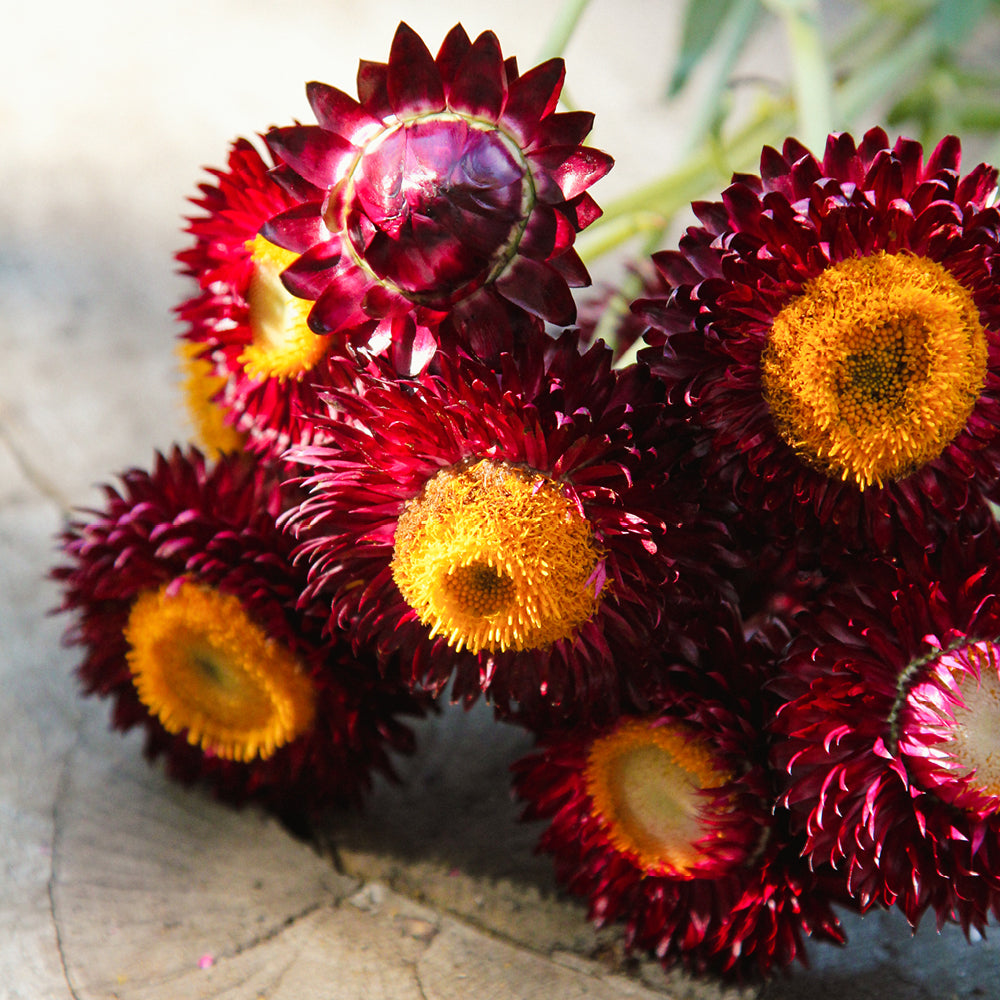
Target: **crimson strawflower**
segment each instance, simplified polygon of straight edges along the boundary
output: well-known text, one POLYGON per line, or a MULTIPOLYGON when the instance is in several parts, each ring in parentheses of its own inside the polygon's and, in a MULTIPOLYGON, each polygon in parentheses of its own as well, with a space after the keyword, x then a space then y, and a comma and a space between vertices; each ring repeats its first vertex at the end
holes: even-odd
POLYGON ((473 43, 459 24, 449 33, 435 58, 407 24, 398 25, 387 63, 360 62, 357 100, 325 83, 309 83, 306 94, 319 123, 272 129, 265 138, 281 166, 273 176, 296 193, 309 186, 317 195, 269 220, 262 230, 267 239, 301 256, 283 272, 282 279, 291 293, 316 302, 308 315, 312 328, 341 342, 406 345, 412 373, 425 365, 439 340, 462 343, 481 356, 516 347, 525 315, 562 325, 573 322, 575 309, 570 287, 588 283, 587 272, 572 246, 576 234, 601 214, 587 190, 613 163, 608 155, 581 145, 593 124, 589 112, 555 112, 564 76, 563 61, 554 58, 521 75, 513 58, 504 59, 494 33, 485 31, 473 43))
POLYGON ((571 716, 614 712, 624 671, 641 671, 651 630, 672 602, 677 605, 699 585, 721 587, 710 567, 714 526, 698 524, 696 504, 668 478, 672 460, 685 452, 683 429, 662 401, 662 388, 640 367, 612 371, 610 350, 599 344, 580 356, 574 333, 528 341, 517 357, 502 356, 499 371, 474 359, 437 354, 436 372, 405 380, 374 364, 358 376, 356 392, 330 397, 341 416, 324 427, 330 444, 291 449, 288 457, 310 471, 300 485, 310 495, 289 513, 288 521, 304 540, 297 555, 310 563, 309 598, 329 601, 331 622, 351 630, 360 646, 373 643, 382 655, 404 650, 415 683, 437 692, 455 675, 454 698, 471 702, 483 689, 502 710, 571 716))
POLYGON ((773 722, 775 767, 786 775, 782 797, 805 836, 808 856, 815 863, 833 865, 861 907, 898 905, 914 928, 927 909, 935 912, 938 925, 950 920, 983 931, 990 914, 1000 917, 1000 773, 997 768, 1000 725, 1000 592, 1000 530, 992 522, 975 533, 962 523, 937 553, 908 553, 904 560, 860 562, 852 582, 830 588, 812 615, 800 617, 802 632, 789 649, 775 688, 785 700, 773 722))
POLYGON ((961 177, 959 141, 949 136, 924 161, 920 144, 901 138, 891 148, 883 130, 871 129, 857 147, 849 134, 830 135, 821 161, 791 138, 780 153, 767 147, 761 157, 761 176, 736 175, 719 203, 694 204, 701 225, 689 228, 678 250, 655 255, 656 263, 672 291, 633 305, 650 324, 648 361, 670 387, 671 398, 689 405, 692 418, 712 435, 716 474, 749 510, 775 512, 774 525, 836 529, 844 543, 891 546, 900 535, 915 534, 930 545, 940 529, 934 524, 976 503, 1000 461, 1000 303, 995 280, 1000 213, 989 204, 998 171, 982 163, 961 177))
POLYGON ((784 811, 775 810, 763 723, 769 709, 761 690, 773 652, 761 635, 744 642, 737 621, 726 627, 711 605, 704 608, 700 619, 715 619, 714 641, 704 645, 696 661, 660 671, 661 688, 639 715, 632 712, 600 727, 564 727, 544 734, 540 748, 514 765, 514 789, 525 802, 524 819, 549 819, 538 846, 553 856, 557 879, 588 902, 589 916, 598 926, 623 923, 627 948, 651 952, 665 964, 742 980, 760 977, 797 959, 805 961, 803 937, 840 942, 844 940, 827 891, 828 873, 812 870, 800 856, 801 838, 790 836, 784 811))
POLYGON ((113 724, 121 730, 143 727, 148 757, 164 756, 169 775, 186 782, 204 780, 220 797, 235 801, 254 800, 296 819, 328 803, 360 800, 375 770, 392 775, 388 751, 411 751, 414 738, 396 716, 421 712, 421 702, 378 671, 372 659, 355 654, 339 633, 325 634, 326 616, 299 600, 306 579, 291 559, 292 541, 274 523, 290 497, 278 486, 274 470, 239 456, 226 457, 210 467, 198 452, 174 450, 166 457, 158 455, 152 472, 133 468, 123 475, 120 489, 105 487, 105 508, 71 524, 61 539, 66 561, 52 570, 64 593, 60 610, 74 615, 65 640, 85 651, 77 672, 84 692, 113 699, 113 724))
POLYGON ((260 236, 259 229, 268 218, 298 203, 305 194, 289 195, 270 175, 271 168, 250 141, 240 138, 231 145, 226 170, 210 170, 215 182, 200 184, 200 195, 192 200, 204 213, 188 220, 187 232, 194 238, 192 244, 176 254, 184 273, 198 280, 199 291, 176 308, 184 325, 183 357, 189 406, 201 435, 200 444, 214 453, 240 447, 266 455, 277 454, 291 443, 310 440, 314 431, 310 415, 319 408, 323 368, 318 365, 331 346, 329 338, 316 335, 307 325, 308 304, 294 297, 281 285, 280 274, 297 256, 260 236))

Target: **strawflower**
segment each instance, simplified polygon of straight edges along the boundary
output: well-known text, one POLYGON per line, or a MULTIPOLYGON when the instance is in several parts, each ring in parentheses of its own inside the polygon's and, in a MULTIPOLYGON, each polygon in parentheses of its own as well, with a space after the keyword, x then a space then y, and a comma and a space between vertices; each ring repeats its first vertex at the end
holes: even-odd
POLYGON ((805 961, 804 936, 841 943, 843 936, 826 890, 829 874, 811 870, 800 854, 802 840, 789 834, 785 812, 775 809, 762 722, 768 710, 761 694, 773 652, 761 635, 744 643, 736 621, 727 628, 707 606, 701 618, 717 620, 719 626, 694 663, 679 663, 660 674, 661 687, 638 714, 631 712, 602 727, 567 727, 544 734, 540 747, 514 765, 514 789, 525 803, 524 818, 549 820, 538 847, 553 855, 557 879, 587 902, 589 916, 598 926, 623 923, 627 948, 653 953, 664 964, 739 980, 758 979, 796 959, 805 961))
POLYGON ((169 775, 185 782, 204 781, 221 798, 238 802, 253 800, 297 820, 330 803, 360 801, 376 770, 392 776, 389 751, 411 751, 413 734, 396 716, 421 713, 423 705, 400 685, 379 674, 372 659, 354 654, 341 636, 324 634, 325 617, 298 602, 305 580, 291 560, 292 542, 274 524, 287 500, 270 468, 232 455, 210 467, 198 451, 174 449, 168 456, 158 455, 152 471, 129 469, 118 488, 105 487, 105 506, 72 523, 61 539, 65 560, 52 571, 64 592, 60 610, 73 615, 65 641, 84 650, 77 673, 84 692, 112 699, 114 727, 145 730, 145 753, 151 758, 163 755, 169 775))
POLYGON ((273 176, 295 193, 309 187, 316 195, 269 220, 262 231, 268 240, 300 256, 281 275, 288 290, 315 303, 308 314, 312 329, 358 346, 391 344, 409 359, 408 371, 416 372, 428 361, 439 341, 466 345, 481 356, 516 347, 524 316, 565 326, 575 319, 571 287, 588 283, 588 275, 572 245, 576 234, 601 213, 586 190, 612 166, 610 156, 580 144, 593 126, 589 112, 556 112, 564 75, 563 61, 554 58, 521 75, 513 58, 504 58, 492 31, 471 41, 460 25, 450 31, 435 58, 408 24, 398 25, 387 63, 360 62, 356 99, 326 84, 310 82, 306 92, 319 124, 273 128, 265 138, 281 166, 273 176))
POLYGON ((308 304, 290 294, 281 283, 280 274, 297 256, 265 239, 258 231, 268 218, 299 203, 304 194, 290 195, 269 175, 272 168, 249 140, 240 138, 231 145, 226 169, 212 169, 213 183, 201 183, 199 196, 191 200, 203 213, 188 219, 187 230, 193 242, 176 255, 184 273, 198 281, 198 291, 176 308, 177 315, 184 324, 182 350, 188 405, 199 432, 199 444, 212 453, 243 447, 264 455, 275 455, 291 443, 312 439, 312 412, 320 408, 322 370, 318 364, 330 348, 329 338, 316 335, 307 324, 308 304))
POLYGON ((847 890, 862 908, 897 905, 915 928, 926 910, 934 911, 939 926, 949 920, 983 932, 989 917, 1000 915, 1000 774, 997 769, 1000 716, 1000 568, 996 562, 1000 532, 994 522, 975 533, 962 524, 937 553, 914 552, 896 565, 882 559, 857 565, 853 582, 831 588, 810 616, 801 616, 802 634, 791 644, 775 687, 785 701, 773 721, 775 767, 785 775, 782 796, 806 842, 807 856, 815 863, 835 866, 847 890))
POLYGON ((579 355, 577 336, 567 332, 559 339, 530 341, 516 358, 503 355, 499 370, 470 359, 437 355, 437 373, 403 381, 375 365, 359 376, 357 392, 330 397, 340 416, 325 427, 330 444, 292 449, 288 457, 308 470, 300 486, 309 495, 287 515, 288 522, 304 539, 297 555, 309 563, 309 596, 329 602, 331 623, 350 629, 360 647, 372 643, 382 655, 403 651, 414 683, 438 692, 454 674, 453 698, 470 702, 485 690, 500 709, 582 716, 614 712, 625 666, 640 672, 652 627, 698 585, 718 586, 705 558, 717 539, 715 526, 698 524, 697 507, 667 476, 670 459, 684 454, 684 433, 663 401, 661 387, 639 366, 614 372, 609 350, 600 344, 579 355))
POLYGON ((693 205, 701 225, 689 228, 677 251, 662 252, 654 259, 672 291, 633 305, 650 322, 648 361, 670 387, 671 398, 689 404, 692 418, 712 435, 717 475, 750 511, 776 512, 787 526, 833 529, 844 544, 888 546, 909 533, 932 545, 941 522, 979 501, 1000 460, 1000 302, 995 281, 1000 214, 989 204, 998 171, 983 163, 961 176, 958 139, 943 139, 924 161, 920 144, 903 138, 891 147, 882 129, 871 129, 857 146, 849 134, 831 134, 821 161, 791 138, 781 152, 765 147, 760 176, 736 175, 720 202, 693 205))

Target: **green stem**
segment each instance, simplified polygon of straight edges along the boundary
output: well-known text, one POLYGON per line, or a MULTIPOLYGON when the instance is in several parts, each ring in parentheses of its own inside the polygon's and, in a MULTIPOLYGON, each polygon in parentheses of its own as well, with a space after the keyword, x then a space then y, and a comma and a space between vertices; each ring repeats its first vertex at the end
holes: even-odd
POLYGON ((793 86, 800 138, 810 148, 821 148, 834 126, 833 96, 830 71, 825 46, 821 36, 817 0, 767 0, 768 6, 780 16, 784 24, 792 59, 793 86))
POLYGON ((928 60, 938 46, 937 34, 931 25, 924 24, 899 41, 897 45, 886 51, 878 61, 867 67, 866 73, 849 76, 840 90, 839 103, 840 113, 845 122, 851 122, 863 115, 870 115, 872 109, 888 94, 899 88, 900 82, 919 68, 925 68, 928 60))
POLYGON ((691 118, 691 123, 685 130, 684 154, 695 149, 718 121, 723 103, 723 95, 730 82, 730 73, 740 54, 752 29, 758 7, 758 0, 740 0, 730 10, 719 29, 711 56, 712 68, 710 81, 691 118))
POLYGON ((550 58, 562 56, 590 0, 567 0, 559 10, 556 20, 549 33, 542 47, 538 61, 542 62, 550 58))
MULTIPOLYGON (((786 109, 769 107, 729 140, 722 143, 705 143, 671 173, 633 191, 607 206, 601 219, 578 237, 576 246, 580 247, 589 233, 596 233, 613 222, 638 213, 659 216, 667 220, 692 200, 705 194, 719 179, 728 180, 734 169, 744 169, 758 157, 763 144, 785 134, 792 117, 786 109)), ((640 229, 633 228, 628 235, 632 235, 640 229)))

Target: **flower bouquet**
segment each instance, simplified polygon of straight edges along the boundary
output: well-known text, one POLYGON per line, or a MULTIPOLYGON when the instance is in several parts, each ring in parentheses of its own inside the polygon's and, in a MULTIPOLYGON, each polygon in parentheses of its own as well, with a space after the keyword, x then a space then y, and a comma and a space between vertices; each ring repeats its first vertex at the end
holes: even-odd
MULTIPOLYGON (((561 104, 565 69, 557 56, 524 71, 489 31, 474 39, 456 25, 434 54, 407 24, 398 25, 386 62, 361 61, 355 95, 318 81, 306 87, 315 122, 280 125, 231 143, 226 164, 201 185, 177 260, 194 289, 178 307, 180 357, 197 441, 155 456, 150 470, 130 469, 66 529, 56 568, 83 692, 112 699, 114 726, 144 730, 146 752, 182 782, 202 781, 229 802, 256 801, 294 823, 334 803, 355 803, 414 741, 405 720, 431 713, 440 701, 491 703, 499 721, 528 729, 538 746, 512 769, 525 817, 546 821, 539 845, 597 924, 621 926, 626 946, 690 970, 745 980, 804 959, 804 939, 843 941, 835 908, 899 907, 914 928, 925 914, 980 932, 1000 910, 1000 528, 994 515, 1000 454, 1000 213, 994 205, 998 170, 984 162, 963 169, 958 138, 944 133, 928 143, 870 126, 856 136, 830 126, 819 59, 802 59, 796 99, 750 122, 727 152, 756 144, 756 164, 734 171, 711 197, 712 168, 677 173, 603 213, 591 192, 613 160, 586 143, 594 116, 561 104), (620 285, 586 297, 585 239, 592 254, 638 235, 620 285), (758 140, 784 123, 791 105, 818 146, 758 140), (693 220, 667 249, 681 194, 694 186, 693 220)), ((818 40, 810 3, 775 3, 802 55, 818 40)), ((690 5, 685 52, 693 60, 709 51, 704 15, 690 5)), ((753 29, 738 2, 725 4, 728 45, 744 43, 753 29)), ((717 122, 691 140, 695 166, 723 139, 717 122)), ((928 21, 905 25, 916 46, 928 21)))

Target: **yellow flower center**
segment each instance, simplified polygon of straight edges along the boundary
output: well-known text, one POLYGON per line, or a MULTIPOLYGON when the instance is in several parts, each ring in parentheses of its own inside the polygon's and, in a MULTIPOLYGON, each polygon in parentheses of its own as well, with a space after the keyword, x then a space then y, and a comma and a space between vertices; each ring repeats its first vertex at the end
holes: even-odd
POLYGON ((240 761, 264 759, 312 727, 315 697, 314 688, 295 657, 266 634, 248 615, 237 597, 185 581, 176 590, 169 585, 140 594, 132 606, 124 633, 129 646, 128 661, 139 698, 170 734, 185 732, 189 742, 218 757, 240 761))
POLYGON ((273 244, 259 235, 248 244, 252 257, 253 271, 247 294, 252 341, 238 359, 251 378, 299 378, 317 364, 328 351, 330 336, 318 335, 308 327, 307 318, 313 303, 290 295, 281 282, 279 274, 298 258, 296 254, 273 244))
POLYGON ((878 253, 871 256, 841 260, 807 283, 802 293, 775 316, 761 366, 764 392, 780 435, 806 462, 831 477, 854 481, 860 489, 905 477, 939 456, 964 427, 981 391, 987 370, 987 339, 972 295, 939 263, 916 255, 878 253))
POLYGON ((225 410, 212 400, 225 383, 225 378, 214 374, 211 362, 200 355, 203 346, 194 342, 180 341, 179 352, 183 378, 183 394, 188 414, 192 424, 197 442, 209 457, 215 458, 222 454, 237 452, 243 449, 244 436, 225 420, 225 410))
POLYGON ((427 483, 421 495, 409 503, 397 523, 392 573, 404 599, 431 628, 430 637, 443 634, 455 649, 500 651, 540 648, 567 636, 596 613, 600 596, 592 578, 601 556, 590 524, 555 482, 541 475, 484 459, 470 467, 445 469, 427 483))
POLYGON ((964 773, 975 773, 974 785, 988 794, 1000 796, 1000 697, 1000 647, 994 642, 982 642, 966 648, 966 656, 980 669, 978 684, 975 675, 966 673, 954 674, 963 704, 954 709, 954 731, 946 749, 964 773))
POLYGON ((609 840, 616 849, 633 858, 645 872, 673 877, 693 877, 699 866, 709 859, 705 846, 706 839, 712 835, 706 812, 708 805, 703 790, 719 788, 733 777, 719 769, 709 746, 682 725, 655 725, 639 719, 627 721, 593 743, 586 762, 585 785, 597 813, 606 824, 609 840))

